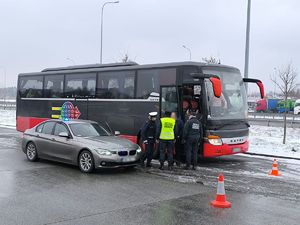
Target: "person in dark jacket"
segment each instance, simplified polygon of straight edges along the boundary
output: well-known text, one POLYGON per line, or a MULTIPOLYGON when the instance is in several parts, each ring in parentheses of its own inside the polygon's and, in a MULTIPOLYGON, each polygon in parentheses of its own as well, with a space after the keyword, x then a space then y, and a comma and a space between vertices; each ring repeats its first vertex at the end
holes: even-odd
POLYGON ((142 157, 141 158, 141 164, 143 168, 144 166, 146 158, 147 160, 146 167, 151 167, 151 162, 153 158, 153 154, 155 146, 156 125, 156 122, 157 112, 152 112, 150 113, 149 114, 148 119, 144 124, 141 130, 141 136, 143 143, 145 146, 145 151, 142 157))
POLYGON ((186 157, 186 165, 185 169, 189 169, 192 161, 192 168, 195 170, 197 164, 198 154, 198 149, 199 141, 201 141, 203 136, 202 125, 200 121, 196 118, 195 113, 192 112, 189 116, 189 120, 186 123, 183 130, 183 134, 182 141, 185 145, 186 157))
POLYGON ((175 149, 174 156, 175 160, 174 160, 177 166, 180 167, 180 164, 181 158, 180 158, 182 154, 181 154, 183 147, 183 146, 181 142, 184 125, 184 122, 178 117, 176 112, 172 112, 170 117, 176 120, 175 127, 176 140, 175 145, 175 149))

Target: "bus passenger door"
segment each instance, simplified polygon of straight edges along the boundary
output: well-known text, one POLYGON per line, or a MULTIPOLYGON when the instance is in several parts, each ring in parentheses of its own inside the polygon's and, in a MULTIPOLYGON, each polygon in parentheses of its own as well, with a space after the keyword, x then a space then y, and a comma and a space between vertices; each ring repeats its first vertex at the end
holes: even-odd
POLYGON ((202 120, 203 108, 202 92, 202 88, 201 84, 183 84, 180 88, 179 97, 180 95, 180 104, 183 117, 184 120, 186 120, 187 112, 190 111, 196 113, 198 119, 202 120))
POLYGON ((169 115, 173 112, 179 113, 178 102, 178 91, 176 86, 161 86, 160 93, 160 116, 161 118, 167 115, 169 115))

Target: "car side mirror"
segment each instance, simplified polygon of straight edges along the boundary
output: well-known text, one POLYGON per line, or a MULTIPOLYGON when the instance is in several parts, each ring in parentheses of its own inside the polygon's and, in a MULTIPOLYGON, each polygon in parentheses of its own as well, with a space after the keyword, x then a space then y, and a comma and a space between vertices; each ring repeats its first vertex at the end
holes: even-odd
POLYGON ((114 134, 115 132, 115 136, 119 136, 121 134, 120 131, 115 131, 114 134))
POLYGON ((59 135, 60 137, 69 138, 70 138, 70 135, 66 132, 60 132, 59 135))

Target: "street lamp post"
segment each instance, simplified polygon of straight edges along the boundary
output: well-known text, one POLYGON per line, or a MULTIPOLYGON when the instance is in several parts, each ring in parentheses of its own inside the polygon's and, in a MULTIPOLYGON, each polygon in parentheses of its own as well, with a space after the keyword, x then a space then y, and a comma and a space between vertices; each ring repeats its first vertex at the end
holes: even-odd
POLYGON ((102 65, 102 58, 103 42, 103 17, 104 7, 108 4, 115 4, 120 2, 118 1, 108 1, 110 2, 106 2, 102 5, 101 16, 101 37, 100 52, 100 62, 102 65))
MULTIPOLYGON (((251 0, 248 0, 247 17, 247 21, 246 34, 246 38, 245 55, 245 59, 244 76, 246 78, 248 78, 248 74, 249 58, 249 50, 250 34, 250 21, 251 5, 251 0)), ((248 87, 246 83, 246 91, 248 91, 248 87)))
POLYGON ((189 59, 191 62, 191 52, 190 48, 189 48, 184 45, 181 46, 186 49, 189 53, 189 59))

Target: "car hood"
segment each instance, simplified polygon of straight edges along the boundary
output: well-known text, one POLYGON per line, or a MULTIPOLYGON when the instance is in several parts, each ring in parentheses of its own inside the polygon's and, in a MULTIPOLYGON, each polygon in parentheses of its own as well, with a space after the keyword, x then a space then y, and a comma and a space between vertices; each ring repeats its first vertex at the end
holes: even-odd
POLYGON ((137 147, 137 145, 129 141, 129 140, 114 136, 102 136, 98 137, 84 137, 86 138, 79 137, 75 138, 80 142, 83 143, 88 146, 92 148, 98 148, 110 150, 117 150, 126 148, 127 149, 136 149, 137 147))

